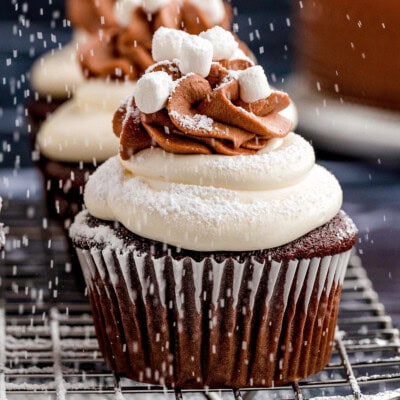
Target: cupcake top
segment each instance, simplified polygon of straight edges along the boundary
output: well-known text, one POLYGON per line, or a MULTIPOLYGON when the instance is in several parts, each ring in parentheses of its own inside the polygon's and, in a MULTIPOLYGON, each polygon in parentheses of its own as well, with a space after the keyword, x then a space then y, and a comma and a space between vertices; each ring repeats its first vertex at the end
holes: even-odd
POLYGON ((279 247, 301 237, 331 220, 341 210, 342 192, 336 179, 325 169, 315 164, 314 152, 309 143, 291 131, 291 122, 281 115, 282 110, 290 104, 288 94, 270 89, 263 68, 255 66, 238 51, 238 45, 230 33, 219 28, 213 28, 196 37, 167 29, 157 30, 153 42, 153 53, 156 59, 167 58, 151 67, 138 82, 133 95, 117 111, 114 118, 114 130, 120 141, 120 155, 111 159, 98 169, 88 182, 85 192, 85 203, 91 215, 104 220, 119 221, 130 231, 143 237, 185 249, 197 251, 249 251, 279 247))
POLYGON ((169 58, 150 67, 145 75, 138 81, 134 96, 119 108, 114 118, 114 131, 121 141, 121 158, 126 160, 144 148, 159 147, 168 152, 179 154, 210 154, 214 153, 226 155, 255 154, 268 145, 271 138, 283 138, 291 131, 291 121, 278 113, 289 106, 290 100, 286 93, 271 90, 262 67, 256 66, 239 51, 238 44, 232 34, 219 27, 215 27, 197 36, 164 28, 160 28, 155 34, 153 42, 153 54, 155 59, 169 58))
MULTIPOLYGON (((229 29, 232 20, 230 7, 221 0, 206 1, 202 0, 126 0, 115 3, 114 25, 108 26, 91 36, 86 43, 81 45, 78 54, 79 59, 86 78, 109 78, 115 80, 137 80, 154 61, 160 61, 155 59, 151 49, 153 34, 158 28, 163 27, 183 30, 191 34, 198 34, 216 25, 229 29)), ((245 45, 241 44, 244 50, 248 51, 245 45)))

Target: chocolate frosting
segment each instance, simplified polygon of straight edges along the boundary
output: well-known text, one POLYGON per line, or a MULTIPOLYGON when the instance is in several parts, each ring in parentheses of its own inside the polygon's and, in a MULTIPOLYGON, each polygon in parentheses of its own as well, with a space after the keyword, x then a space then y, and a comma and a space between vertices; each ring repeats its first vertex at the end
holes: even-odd
MULTIPOLYGON (((153 62, 151 48, 153 34, 160 26, 176 29, 183 29, 191 34, 197 34, 213 27, 203 10, 186 0, 181 3, 177 0, 173 0, 150 17, 141 7, 137 7, 132 13, 130 26, 122 27, 110 22, 109 26, 105 29, 92 35, 85 44, 80 47, 78 55, 85 76, 89 78, 95 77, 116 79, 120 80, 124 79, 137 80, 153 62)), ((222 28, 229 29, 232 18, 231 6, 225 4, 226 11, 224 20, 219 24, 222 28)), ((244 43, 240 43, 240 47, 247 54, 251 53, 244 43)), ((84 14, 91 20, 90 14, 84 14)))
POLYGON ((74 26, 88 32, 94 33, 101 29, 105 29, 115 25, 116 23, 114 16, 114 8, 115 0, 66 0, 66 10, 67 16, 74 26))
POLYGON ((175 80, 176 86, 168 101, 167 108, 152 114, 144 114, 135 106, 135 101, 132 97, 116 111, 113 122, 114 133, 120 138, 120 154, 123 159, 128 159, 136 153, 146 148, 157 146, 168 152, 180 154, 194 154, 251 155, 265 147, 269 139, 287 136, 291 129, 291 122, 278 113, 291 104, 287 94, 282 92, 274 92, 267 98, 247 105, 239 99, 239 84, 232 69, 246 69, 251 63, 243 60, 225 61, 223 63, 228 69, 218 63, 213 63, 209 76, 205 79, 195 73, 181 77, 179 70, 174 63, 163 62, 152 67, 152 71, 165 71, 175 80))

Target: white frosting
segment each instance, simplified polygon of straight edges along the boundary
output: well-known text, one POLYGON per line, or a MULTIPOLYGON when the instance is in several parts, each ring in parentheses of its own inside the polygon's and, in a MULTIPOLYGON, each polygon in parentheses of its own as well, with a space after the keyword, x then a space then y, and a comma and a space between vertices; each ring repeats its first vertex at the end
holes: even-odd
POLYGON ((65 162, 91 162, 96 161, 101 162, 117 154, 119 149, 119 139, 113 134, 112 122, 115 111, 126 97, 133 94, 135 84, 130 82, 121 83, 98 80, 91 80, 80 86, 74 98, 64 104, 44 122, 38 134, 37 140, 41 153, 50 159, 65 162))
POLYGON ((298 125, 299 120, 298 115, 298 113, 296 105, 292 102, 291 103, 286 109, 285 109, 280 112, 280 114, 292 121, 292 129, 295 130, 295 129, 298 125))
POLYGON ((53 50, 35 61, 31 70, 31 82, 32 88, 42 96, 51 96, 55 98, 69 98, 76 88, 84 82, 84 77, 77 59, 76 50, 79 41, 84 40, 84 37, 78 33, 71 42, 60 50, 53 50))
POLYGON ((250 157, 246 155, 231 157, 220 155, 178 155, 166 152, 159 148, 148 149, 144 150, 127 161, 121 160, 123 167, 134 175, 170 182, 204 186, 211 186, 234 190, 259 190, 263 188, 276 189, 283 188, 298 183, 314 166, 315 159, 314 152, 310 144, 300 136, 294 134, 290 134, 282 139, 272 139, 267 146, 256 155, 250 157))
POLYGON ((141 236, 180 247, 197 251, 248 251, 275 247, 291 242, 332 219, 340 210, 342 202, 342 192, 336 179, 325 169, 314 164, 314 156, 310 145, 295 134, 277 142, 272 142, 271 146, 254 156, 194 156, 165 154, 162 150, 146 150, 134 156, 130 161, 121 163, 119 157, 114 157, 101 166, 90 179, 86 187, 85 202, 90 213, 99 219, 120 221, 127 229, 141 236))

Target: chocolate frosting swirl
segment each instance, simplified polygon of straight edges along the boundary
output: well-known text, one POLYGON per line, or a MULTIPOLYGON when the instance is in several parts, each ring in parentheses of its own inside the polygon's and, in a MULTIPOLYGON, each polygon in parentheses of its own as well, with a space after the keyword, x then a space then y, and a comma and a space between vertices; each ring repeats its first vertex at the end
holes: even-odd
POLYGON ((114 10, 115 0, 66 0, 66 12, 68 18, 74 26, 88 32, 94 33, 101 29, 106 29, 117 24, 114 17, 114 10))
MULTIPOLYGON (((86 77, 90 78, 95 77, 116 79, 120 80, 124 79, 137 80, 153 62, 151 48, 153 34, 160 26, 176 29, 182 29, 191 34, 198 34, 209 29, 214 26, 203 10, 186 0, 182 2, 173 0, 150 17, 141 7, 137 7, 132 13, 130 25, 126 27, 114 25, 91 36, 86 43, 79 48, 78 55, 81 66, 86 77)), ((225 19, 218 25, 229 30, 232 18, 232 11, 230 6, 226 4, 225 19)), ((247 54, 251 53, 246 45, 240 41, 240 47, 247 54)))
POLYGON ((175 81, 176 86, 168 101, 167 107, 160 111, 152 114, 144 114, 136 107, 134 97, 130 99, 116 111, 113 121, 114 132, 120 139, 120 156, 125 160, 141 150, 152 147, 160 147, 169 152, 179 154, 194 154, 251 155, 265 147, 269 139, 287 136, 291 129, 291 122, 278 113, 291 104, 287 94, 282 92, 274 92, 267 98, 249 104, 241 101, 239 97, 239 84, 234 71, 248 67, 252 64, 244 60, 225 61, 213 64, 209 75, 206 79, 194 73, 182 77, 176 65, 171 62, 158 63, 150 70, 167 72, 175 81))

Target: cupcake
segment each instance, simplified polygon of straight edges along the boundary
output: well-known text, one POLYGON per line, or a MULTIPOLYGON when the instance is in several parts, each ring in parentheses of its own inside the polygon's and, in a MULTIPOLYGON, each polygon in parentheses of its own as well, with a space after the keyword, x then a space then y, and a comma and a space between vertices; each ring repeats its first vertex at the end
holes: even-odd
POLYGON ((76 51, 80 44, 85 42, 88 34, 95 33, 102 29, 116 25, 117 21, 115 17, 115 0, 66 0, 66 9, 67 17, 74 29, 73 37, 70 43, 60 49, 51 51, 38 59, 34 64, 31 70, 30 79, 32 88, 34 91, 34 99, 29 103, 28 108, 29 114, 32 121, 35 125, 39 125, 42 121, 46 119, 47 115, 53 112, 74 93, 77 88, 85 81, 76 55, 76 51))
MULTIPOLYGON (((37 135, 36 143, 41 155, 40 167, 44 173, 46 191, 48 196, 48 209, 51 216, 59 217, 63 220, 68 220, 77 213, 83 202, 82 196, 83 186, 89 174, 99 164, 118 153, 119 143, 112 130, 112 120, 114 112, 125 98, 133 92, 136 80, 155 62, 164 56, 160 47, 159 53, 152 53, 151 45, 154 32, 159 26, 166 27, 169 40, 177 40, 179 44, 188 33, 173 30, 171 35, 171 28, 180 27, 190 33, 206 30, 216 24, 229 27, 231 20, 231 8, 221 0, 210 3, 197 0, 171 1, 125 1, 116 2, 114 6, 115 17, 107 19, 104 29, 98 31, 94 22, 90 22, 89 10, 99 7, 98 11, 108 8, 101 2, 94 8, 90 1, 85 12, 79 15, 77 2, 70 2, 70 14, 80 28, 87 20, 87 29, 96 32, 87 36, 85 42, 80 43, 77 55, 82 70, 86 79, 76 90, 74 96, 60 107, 43 123, 37 135)), ((236 45, 236 57, 248 58, 236 45)), ((239 46, 247 52, 247 47, 241 42, 239 46)))
POLYGON ((164 51, 168 58, 154 65, 138 82, 134 94, 116 111, 113 122, 114 131, 120 142, 120 154, 108 160, 90 177, 85 190, 86 211, 79 213, 70 229, 70 236, 76 248, 87 286, 99 344, 105 360, 116 374, 141 382, 179 388, 217 388, 268 387, 298 380, 320 371, 327 363, 331 353, 342 285, 351 250, 356 240, 356 229, 350 218, 341 210, 342 192, 338 182, 327 170, 315 164, 314 151, 309 143, 291 131, 292 122, 280 113, 291 103, 286 93, 271 90, 262 67, 241 59, 231 59, 238 45, 228 32, 212 31, 184 38, 181 44, 168 39, 168 32, 160 31, 153 43, 153 52, 164 51))

